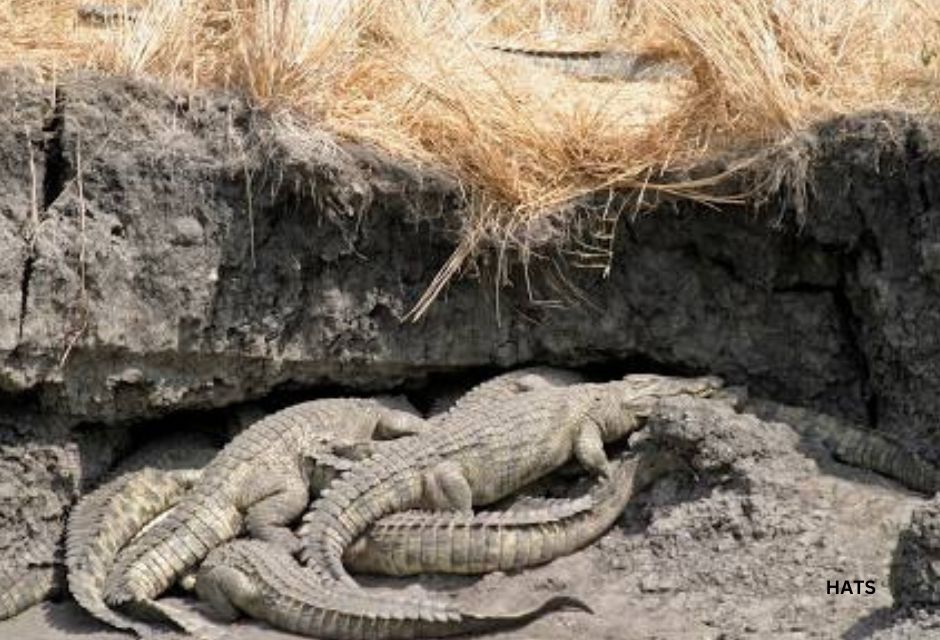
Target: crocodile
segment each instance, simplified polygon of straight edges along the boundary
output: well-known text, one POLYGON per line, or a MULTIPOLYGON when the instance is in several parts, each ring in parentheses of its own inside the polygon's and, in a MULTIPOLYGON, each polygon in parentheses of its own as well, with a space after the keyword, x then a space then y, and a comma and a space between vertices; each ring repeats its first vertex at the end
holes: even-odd
POLYGON ((789 425, 805 438, 819 442, 839 462, 886 476, 915 491, 932 495, 940 490, 940 468, 925 459, 893 439, 887 434, 863 428, 835 417, 807 409, 764 400, 753 399, 747 402, 746 408, 763 420, 781 422, 789 425))
POLYGON ((201 469, 219 450, 206 438, 191 434, 166 437, 144 446, 123 460, 97 489, 83 496, 69 515, 65 544, 65 559, 69 591, 78 603, 96 618, 118 628, 136 631, 142 635, 152 630, 150 626, 143 625, 108 608, 103 599, 104 581, 120 549, 134 537, 146 523, 150 522, 195 485, 201 469))
POLYGON ((144 526, 165 511, 196 485, 200 475, 200 470, 161 470, 148 468, 125 474, 84 498, 70 517, 66 547, 69 591, 78 604, 97 619, 115 628, 129 630, 145 636, 153 630, 150 626, 109 608, 104 600, 104 583, 118 553, 144 526))
POLYGON ((636 430, 661 397, 676 395, 708 395, 721 387, 721 381, 714 377, 680 378, 635 373, 615 382, 577 384, 568 387, 541 389, 497 402, 483 410, 468 412, 451 428, 391 442, 324 490, 308 512, 298 533, 304 541, 299 558, 317 572, 350 585, 356 584, 343 569, 342 556, 347 546, 379 518, 390 513, 424 507, 436 510, 469 512, 473 505, 486 505, 495 502, 566 463, 572 456, 589 470, 605 476, 610 470, 603 446, 636 430))
POLYGON ((78 18, 81 22, 104 26, 120 23, 126 21, 134 21, 139 17, 140 9, 136 7, 126 6, 115 6, 102 4, 88 3, 83 3, 76 6, 76 13, 78 18))
POLYGON ((549 68, 582 80, 635 82, 640 81, 660 81, 678 79, 689 75, 689 69, 677 59, 659 52, 637 52, 601 49, 597 50, 560 50, 532 49, 499 45, 487 45, 488 50, 523 59, 539 66, 549 68))
POLYGON ((286 526, 307 508, 311 470, 322 457, 329 458, 339 443, 363 441, 373 436, 392 437, 424 431, 425 421, 407 410, 390 407, 388 402, 377 399, 344 398, 316 400, 295 405, 270 415, 239 434, 207 466, 195 488, 169 511, 164 519, 142 534, 121 552, 105 583, 105 601, 111 606, 150 602, 206 556, 211 549, 245 531, 262 540, 275 541, 289 548, 296 546, 296 538, 286 526))
MULTIPOLYGON (((113 481, 99 490, 100 496, 89 496, 84 505, 79 505, 81 525, 72 528, 80 533, 70 543, 70 554, 85 566, 70 570, 71 591, 77 601, 98 619, 115 627, 143 633, 151 628, 107 606, 103 598, 103 582, 118 551, 149 521, 176 504, 193 486, 199 476, 191 471, 177 471, 160 474, 153 470, 113 481), (109 505, 119 509, 121 513, 105 515, 102 511, 109 505), (87 538, 92 538, 91 549, 81 549, 87 538)), ((437 417, 434 424, 445 424, 455 414, 500 398, 545 386, 569 384, 583 380, 576 372, 546 367, 531 367, 502 374, 476 386, 459 399, 452 411, 437 417)), ((330 458, 324 454, 317 459, 316 475, 311 480, 311 489, 319 490, 327 484, 343 464, 342 459, 330 458)), ((126 463, 123 470, 132 468, 126 463)), ((148 463, 153 464, 152 454, 148 463)))
POLYGON ((488 407, 491 403, 536 389, 567 386, 585 381, 584 377, 577 372, 569 370, 544 366, 536 366, 510 371, 491 378, 475 386, 454 401, 446 397, 436 400, 431 406, 429 421, 433 424, 442 426, 452 422, 454 417, 488 407))
POLYGON ((218 617, 232 621, 242 612, 281 629, 326 640, 363 640, 450 636, 521 625, 549 611, 568 609, 591 611, 582 601, 568 595, 554 595, 530 607, 523 607, 508 611, 472 604, 446 603, 430 599, 407 598, 374 593, 370 591, 320 583, 284 549, 258 540, 240 539, 213 549, 197 572, 195 588, 198 595, 211 605, 218 617))
MULTIPOLYGON (((439 429, 389 443, 345 473, 322 493, 305 516, 299 534, 303 540, 300 556, 307 570, 304 588, 313 597, 311 613, 305 617, 304 633, 330 638, 366 637, 389 638, 401 633, 389 622, 403 616, 409 620, 408 635, 431 633, 419 622, 439 620, 444 628, 435 628, 435 636, 467 631, 463 623, 486 624, 479 615, 466 615, 453 605, 433 600, 415 602, 365 593, 346 572, 341 561, 347 547, 374 522, 391 513, 417 508, 469 511, 473 504, 490 504, 564 464, 572 455, 589 469, 608 477, 611 470, 602 444, 624 437, 637 428, 663 396, 683 394, 707 395, 722 386, 720 380, 711 377, 685 379, 636 374, 615 382, 536 390, 498 402, 484 410, 471 411, 449 429, 439 429), (349 614, 349 628, 333 624, 337 609, 349 614)), ((291 623, 275 615, 274 625, 291 623)))
POLYGON ((662 455, 629 456, 618 461, 610 477, 594 484, 589 494, 573 499, 532 500, 515 504, 506 511, 485 511, 474 514, 456 514, 421 511, 404 512, 386 516, 374 524, 345 551, 344 563, 352 572, 402 576, 424 573, 480 574, 495 571, 515 570, 545 563, 586 546, 601 536, 612 526, 636 491, 670 468, 672 461, 662 455))

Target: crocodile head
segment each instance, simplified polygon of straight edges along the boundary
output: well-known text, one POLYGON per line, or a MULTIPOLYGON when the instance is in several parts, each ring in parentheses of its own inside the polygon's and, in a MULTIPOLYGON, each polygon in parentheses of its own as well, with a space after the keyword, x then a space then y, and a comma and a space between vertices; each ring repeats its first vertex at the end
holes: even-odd
POLYGON ((599 393, 592 413, 601 430, 602 437, 605 442, 611 442, 622 438, 636 430, 643 420, 649 417, 657 403, 664 398, 678 396, 708 397, 723 387, 723 381, 719 378, 712 376, 688 378, 665 376, 653 374, 629 374, 621 380, 599 385, 599 393))

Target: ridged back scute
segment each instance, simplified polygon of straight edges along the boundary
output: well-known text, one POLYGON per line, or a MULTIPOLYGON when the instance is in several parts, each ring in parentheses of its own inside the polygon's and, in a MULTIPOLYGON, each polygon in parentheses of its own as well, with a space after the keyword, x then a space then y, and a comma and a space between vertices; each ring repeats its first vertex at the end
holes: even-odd
POLYGON ((105 582, 120 549, 126 544, 148 523, 174 505, 196 482, 201 472, 197 470, 163 471, 146 467, 138 471, 125 474, 85 497, 73 510, 69 520, 66 550, 69 590, 77 602, 96 618, 116 628, 132 630, 142 634, 151 631, 150 627, 109 608, 104 599, 105 582))

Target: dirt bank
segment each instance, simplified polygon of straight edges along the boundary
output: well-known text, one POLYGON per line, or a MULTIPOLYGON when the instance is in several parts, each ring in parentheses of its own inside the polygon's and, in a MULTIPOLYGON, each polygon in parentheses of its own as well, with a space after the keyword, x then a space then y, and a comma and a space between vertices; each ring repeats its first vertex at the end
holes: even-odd
POLYGON ((593 270, 557 269, 565 247, 541 248, 546 258, 533 260, 530 283, 515 269, 496 303, 490 265, 450 287, 420 324, 400 322, 453 250, 461 222, 461 190, 444 175, 411 167, 322 134, 285 129, 231 96, 174 95, 150 85, 90 76, 63 78, 53 89, 6 72, 0 114, 0 300, 0 388, 34 398, 41 408, 103 422, 147 418, 181 409, 224 406, 282 389, 335 385, 372 389, 423 383, 429 375, 538 362, 717 373, 778 399, 821 407, 917 438, 940 412, 935 393, 940 372, 934 362, 940 312, 932 301, 940 268, 940 231, 932 213, 937 194, 937 125, 890 115, 859 116, 822 125, 793 148, 807 160, 810 195, 802 227, 784 195, 759 211, 671 202, 640 218, 620 217, 609 278, 593 270))
MULTIPOLYGON (((227 421, 230 407, 253 401, 270 403, 343 391, 405 390, 421 401, 443 386, 530 362, 578 367, 608 378, 627 371, 718 374, 760 396, 824 410, 892 433, 935 462, 940 456, 934 436, 940 409, 940 310, 939 125, 896 114, 867 114, 828 122, 792 142, 793 166, 806 166, 808 190, 805 207, 786 189, 758 209, 666 200, 654 211, 618 219, 608 277, 575 266, 574 246, 538 245, 543 229, 529 229, 538 253, 527 272, 514 266, 504 287, 494 287, 495 259, 482 257, 476 270, 450 285, 420 323, 401 322, 458 244, 464 194, 457 183, 435 170, 410 166, 320 132, 287 127, 232 96, 174 93, 143 83, 81 74, 44 86, 22 74, 2 72, 0 96, 0 412, 5 416, 0 485, 30 487, 4 496, 4 533, 13 541, 30 534, 54 544, 69 504, 119 455, 125 435, 178 427, 185 421, 227 421)), ((767 468, 749 470, 757 480, 726 493, 719 481, 702 499, 676 499, 675 489, 656 489, 634 518, 590 551, 528 575, 526 581, 583 586, 599 603, 597 617, 566 615, 532 626, 532 634, 616 637, 625 611, 637 626, 637 637, 760 636, 821 637, 931 622, 890 619, 886 566, 899 530, 917 499, 865 474, 822 472, 782 444, 767 468), (850 573, 878 580, 876 597, 826 599, 818 581, 850 573), (692 624, 686 636, 668 624, 692 624)), ((575 236, 583 217, 630 194, 601 194, 564 215, 575 236)), ((15 637, 42 637, 40 610, 5 625, 15 637)), ((0 550, 15 554, 17 546, 2 537, 0 550)))

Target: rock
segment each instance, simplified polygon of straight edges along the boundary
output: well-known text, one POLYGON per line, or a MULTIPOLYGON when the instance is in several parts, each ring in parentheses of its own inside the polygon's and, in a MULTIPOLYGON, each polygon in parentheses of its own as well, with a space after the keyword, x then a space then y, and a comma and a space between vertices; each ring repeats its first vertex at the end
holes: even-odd
POLYGON ((54 569, 58 564, 67 513, 80 492, 103 473, 128 441, 125 433, 108 434, 103 432, 78 434, 72 428, 76 422, 60 417, 39 416, 25 411, 9 410, 0 415, 0 589, 7 590, 19 581, 51 571, 50 576, 40 581, 51 580, 49 588, 55 591, 63 577, 62 572, 54 569))
POLYGON ((936 605, 940 604, 940 498, 935 498, 916 509, 912 513, 910 525, 901 532, 892 559, 890 575, 890 584, 891 592, 897 604, 911 606, 936 605))

